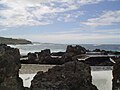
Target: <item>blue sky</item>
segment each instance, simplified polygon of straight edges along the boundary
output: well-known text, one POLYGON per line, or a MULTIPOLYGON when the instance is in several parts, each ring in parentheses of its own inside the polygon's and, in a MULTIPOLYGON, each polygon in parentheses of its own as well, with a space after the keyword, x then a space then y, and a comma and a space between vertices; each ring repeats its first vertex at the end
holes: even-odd
POLYGON ((72 44, 70 43, 81 44, 120 44, 120 0, 0 0, 0 36, 7 37, 19 38, 23 38, 36 42, 61 43, 65 43, 72 44))

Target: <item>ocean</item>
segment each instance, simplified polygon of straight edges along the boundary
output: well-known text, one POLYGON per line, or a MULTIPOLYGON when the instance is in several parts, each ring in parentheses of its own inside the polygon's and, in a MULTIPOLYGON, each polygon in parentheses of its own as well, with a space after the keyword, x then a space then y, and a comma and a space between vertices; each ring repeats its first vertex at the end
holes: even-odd
MULTIPOLYGON (((60 44, 46 43, 32 43, 34 44, 30 44, 18 45, 9 45, 9 46, 17 48, 20 50, 21 55, 27 55, 27 53, 32 52, 39 52, 44 49, 50 49, 52 53, 53 52, 60 52, 58 51, 64 52, 66 50, 67 44, 60 44)), ((120 51, 120 44, 79 44, 84 47, 88 50, 89 48, 89 50, 93 50, 97 48, 98 49, 110 51, 120 51)))
MULTIPOLYGON (((20 54, 23 55, 27 55, 27 53, 32 52, 40 52, 42 50, 46 49, 50 49, 52 53, 53 52, 60 52, 60 51, 62 52, 66 50, 67 44, 60 44, 44 43, 33 43, 35 44, 19 45, 9 45, 9 46, 17 48, 20 50, 20 54)), ((92 80, 94 85, 96 85, 99 90, 112 90, 112 70, 106 70, 102 69, 104 70, 93 71, 91 72, 92 76, 92 80)), ((113 51, 120 51, 120 45, 109 45, 111 44, 106 45, 102 44, 103 45, 86 44, 82 44, 80 45, 86 48, 86 49, 93 50, 97 48, 99 49, 113 51)), ((37 73, 20 73, 20 77, 24 80, 23 81, 25 87, 30 87, 31 81, 35 75, 37 73)), ((44 65, 43 67, 45 67, 44 65)))

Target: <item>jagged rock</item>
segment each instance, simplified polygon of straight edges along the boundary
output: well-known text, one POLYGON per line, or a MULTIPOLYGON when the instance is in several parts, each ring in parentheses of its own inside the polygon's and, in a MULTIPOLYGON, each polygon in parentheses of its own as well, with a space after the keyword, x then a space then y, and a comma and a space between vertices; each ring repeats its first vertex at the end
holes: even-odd
POLYGON ((112 86, 113 84, 112 90, 120 90, 120 62, 116 62, 118 63, 114 64, 113 69, 113 78, 112 83, 113 81, 112 86))
POLYGON ((64 63, 75 60, 72 58, 78 58, 76 57, 82 54, 85 54, 86 53, 86 49, 85 48, 78 45, 74 46, 70 45, 68 45, 66 51, 66 52, 63 56, 62 54, 61 62, 64 63))
POLYGON ((50 49, 46 49, 44 50, 40 50, 42 51, 38 53, 38 55, 39 61, 37 62, 41 63, 45 63, 51 60, 51 54, 50 56, 51 52, 50 54, 50 49))
POLYGON ((85 54, 86 53, 86 49, 84 47, 77 45, 76 46, 68 45, 66 51, 66 53, 70 53, 74 55, 85 54))
POLYGON ((20 59, 20 55, 19 50, 15 48, 11 48, 8 46, 4 44, 0 44, 0 90, 24 90, 23 83, 21 78, 19 78, 19 69, 21 68, 20 59))
POLYGON ((120 56, 118 57, 112 57, 112 59, 116 62, 120 62, 120 56))
POLYGON ((69 62, 67 63, 66 63, 60 66, 56 66, 51 69, 50 69, 46 72, 41 72, 43 71, 38 72, 36 76, 34 78, 31 83, 31 85, 30 89, 33 90, 98 90, 97 87, 92 84, 92 79, 90 66, 86 64, 79 62, 69 62))
POLYGON ((37 55, 34 53, 28 53, 28 63, 36 63, 37 55))

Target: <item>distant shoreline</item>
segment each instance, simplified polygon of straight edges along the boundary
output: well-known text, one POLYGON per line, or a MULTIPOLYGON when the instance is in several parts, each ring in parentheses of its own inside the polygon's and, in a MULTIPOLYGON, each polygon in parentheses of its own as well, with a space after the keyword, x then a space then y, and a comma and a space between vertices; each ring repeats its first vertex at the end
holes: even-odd
POLYGON ((0 37, 0 44, 7 44, 11 45, 24 44, 32 44, 32 42, 28 40, 24 39, 18 39, 10 38, 0 37))

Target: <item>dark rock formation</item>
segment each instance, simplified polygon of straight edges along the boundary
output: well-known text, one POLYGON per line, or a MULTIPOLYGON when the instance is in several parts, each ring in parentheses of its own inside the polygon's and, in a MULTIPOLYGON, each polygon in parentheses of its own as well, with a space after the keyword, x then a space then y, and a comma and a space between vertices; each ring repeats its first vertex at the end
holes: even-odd
POLYGON ((50 61, 51 59, 51 54, 50 56, 51 52, 50 54, 50 49, 46 49, 44 50, 40 50, 42 51, 38 53, 38 60, 39 58, 38 62, 40 63, 44 63, 43 64, 50 61))
POLYGON ((70 45, 68 45, 66 51, 67 52, 63 55, 62 56, 61 60, 62 64, 67 62, 76 60, 78 56, 86 53, 86 49, 85 48, 78 45, 74 46, 70 45))
POLYGON ((112 90, 120 90, 120 62, 116 62, 118 63, 114 64, 113 69, 113 81, 112 79, 113 85, 112 90))
POLYGON ((77 45, 76 46, 68 45, 66 51, 66 53, 71 53, 73 55, 85 54, 86 53, 86 49, 84 47, 77 45))
POLYGON ((20 59, 20 55, 19 50, 14 48, 10 48, 10 47, 4 44, 0 44, 0 90, 24 90, 23 83, 21 78, 19 78, 19 69, 21 68, 20 59))
POLYGON ((66 63, 60 66, 56 66, 51 69, 49 69, 47 73, 46 71, 45 73, 41 71, 37 73, 37 74, 34 78, 31 83, 31 88, 29 89, 34 90, 98 90, 92 83, 92 79, 90 66, 86 64, 79 62, 69 62, 67 63, 66 63))
POLYGON ((53 56, 61 56, 65 54, 65 52, 54 52, 50 54, 53 56))
POLYGON ((108 57, 90 57, 86 59, 85 62, 85 63, 90 65, 91 66, 113 66, 114 63, 112 61, 111 62, 109 57, 108 57))
POLYGON ((36 58, 37 60, 37 55, 34 53, 28 53, 28 63, 34 63, 32 64, 37 63, 36 58))
POLYGON ((120 56, 116 57, 112 57, 112 59, 116 62, 120 62, 120 56))

